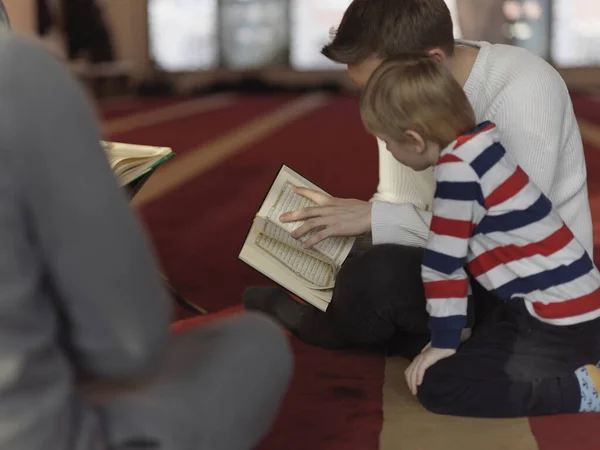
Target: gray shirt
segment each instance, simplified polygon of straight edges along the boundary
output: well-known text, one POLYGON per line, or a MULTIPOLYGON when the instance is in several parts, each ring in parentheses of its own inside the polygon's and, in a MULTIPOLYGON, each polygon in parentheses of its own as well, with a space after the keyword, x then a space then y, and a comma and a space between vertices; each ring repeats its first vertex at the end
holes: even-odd
POLYGON ((118 187, 99 142, 100 136, 94 114, 83 93, 59 62, 35 44, 0 30, 0 289, 0 449, 21 450, 103 448, 97 415, 82 404, 75 387, 77 382, 107 379, 136 379, 152 372, 162 356, 168 336, 170 306, 145 239, 123 193, 118 187))

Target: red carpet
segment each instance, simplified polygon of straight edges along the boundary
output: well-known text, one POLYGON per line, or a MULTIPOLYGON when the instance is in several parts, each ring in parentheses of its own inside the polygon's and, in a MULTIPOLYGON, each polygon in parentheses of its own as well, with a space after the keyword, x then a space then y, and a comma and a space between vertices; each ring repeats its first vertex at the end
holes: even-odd
MULTIPOLYGON (((226 310, 225 315, 238 311, 242 291, 248 285, 269 283, 261 276, 236 259, 254 213, 281 164, 285 163, 334 195, 367 199, 377 188, 377 155, 375 142, 363 130, 359 118, 357 98, 338 97, 313 113, 298 120, 233 156, 228 160, 145 207, 141 212, 166 273, 182 294, 211 312, 226 310)), ((296 359, 295 378, 274 429, 260 450, 378 450, 382 422, 382 390, 385 361, 383 355, 323 351, 292 341, 296 359)), ((257 116, 273 110, 290 100, 289 96, 272 97, 243 97, 230 107, 112 136, 114 140, 172 146, 177 153, 183 153, 219 137, 257 116)), ((600 441, 600 416, 596 415, 531 419, 531 429, 541 450, 597 449, 600 441)), ((153 100, 148 103, 133 102, 106 110, 104 118, 114 118, 167 104, 170 100, 153 100)), ((600 183, 594 175, 600 173, 598 150, 587 145, 586 154, 590 176, 590 195, 600 195, 600 183)), ((583 95, 581 101, 576 97, 576 107, 587 120, 599 121, 583 95)), ((596 221, 600 221, 600 203, 594 211, 596 221)), ((398 442, 398 449, 414 450, 398 442)), ((187 314, 178 311, 180 318, 187 314)))
MULTIPOLYGON (((279 168, 284 162, 333 194, 367 199, 377 186, 377 157, 374 143, 358 125, 359 118, 355 99, 340 99, 304 118, 295 122, 257 144, 234 156, 224 164, 217 167, 143 209, 142 214, 149 226, 161 260, 170 279, 190 300, 196 301, 209 311, 215 311, 239 303, 244 286, 266 283, 266 279, 236 259, 252 218, 279 168)), ((196 118, 190 131, 190 123, 184 125, 180 122, 164 125, 166 136, 161 137, 163 141, 171 136, 178 141, 191 132, 201 144, 204 134, 224 133, 228 118, 247 120, 264 111, 265 102, 272 104, 273 99, 257 99, 251 98, 221 112, 207 114, 196 118)))

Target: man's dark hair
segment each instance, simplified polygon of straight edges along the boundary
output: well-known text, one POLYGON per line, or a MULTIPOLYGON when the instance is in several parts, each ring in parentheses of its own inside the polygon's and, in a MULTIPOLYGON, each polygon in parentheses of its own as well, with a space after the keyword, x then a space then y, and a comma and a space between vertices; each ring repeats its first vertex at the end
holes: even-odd
POLYGON ((453 25, 450 12, 444 0, 354 0, 347 9, 330 43, 322 48, 322 54, 334 62, 351 65, 360 63, 372 56, 383 58, 393 58, 408 54, 423 54, 434 48, 440 48, 448 57, 453 54, 454 46, 453 25))

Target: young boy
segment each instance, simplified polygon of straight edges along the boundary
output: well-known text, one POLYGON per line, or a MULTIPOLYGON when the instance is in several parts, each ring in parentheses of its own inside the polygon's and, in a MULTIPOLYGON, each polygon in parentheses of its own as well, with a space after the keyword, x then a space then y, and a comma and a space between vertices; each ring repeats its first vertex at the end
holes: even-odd
POLYGON ((433 217, 422 267, 422 275, 430 320, 431 341, 413 361, 405 373, 412 394, 417 394, 426 408, 438 413, 482 417, 507 417, 591 411, 600 411, 600 370, 596 365, 600 357, 600 275, 587 252, 553 208, 551 203, 501 145, 496 125, 488 121, 476 126, 474 111, 460 86, 445 67, 431 58, 415 56, 385 61, 374 73, 367 84, 361 100, 362 120, 369 131, 386 142, 387 148, 396 160, 419 172, 433 166, 436 186, 432 209, 433 217), (469 274, 504 304, 459 348, 469 322, 469 274))

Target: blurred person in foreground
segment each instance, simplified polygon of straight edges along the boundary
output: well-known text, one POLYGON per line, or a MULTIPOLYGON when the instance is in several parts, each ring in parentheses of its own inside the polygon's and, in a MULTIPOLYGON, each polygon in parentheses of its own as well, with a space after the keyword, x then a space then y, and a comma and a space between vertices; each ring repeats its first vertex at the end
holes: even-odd
MULTIPOLYGON (((362 89, 383 59, 409 54, 430 56, 446 67, 464 91, 474 111, 477 124, 489 119, 496 124, 502 141, 516 161, 550 200, 558 213, 590 256, 593 250, 592 225, 587 190, 587 177, 581 138, 567 89, 560 75, 546 62, 527 50, 507 45, 454 40, 451 15, 444 0, 354 0, 347 9, 331 42, 321 52, 333 61, 347 65, 349 77, 362 89)), ((343 265, 337 277, 332 300, 326 313, 295 301, 283 289, 272 287, 251 287, 244 292, 243 300, 247 309, 267 312, 303 341, 326 348, 339 348, 386 343, 391 352, 413 359, 430 340, 421 273, 421 265, 432 216, 431 209, 435 185, 431 168, 419 172, 395 160, 386 149, 385 143, 379 140, 379 190, 370 201, 334 198, 306 189, 296 191, 320 205, 282 215, 282 221, 307 220, 294 234, 296 238, 316 228, 318 232, 305 243, 310 246, 330 236, 357 236, 369 238, 367 244, 359 245, 343 265)), ((474 281, 475 326, 500 303, 474 281)))
POLYGON ((429 410, 440 413, 476 417, 510 417, 600 411, 600 273, 583 247, 565 224, 551 203, 504 148, 497 126, 488 120, 476 125, 475 114, 461 87, 443 65, 427 55, 384 61, 369 79, 361 99, 361 116, 368 131, 382 140, 395 159, 416 171, 434 168, 435 190, 432 207, 432 218, 421 270, 432 340, 411 363, 405 374, 410 389, 429 410), (472 303, 469 275, 502 303, 471 336, 472 303))
POLYGON ((169 337, 170 304, 142 231, 116 181, 100 143, 98 124, 84 94, 59 61, 30 41, 3 30, 0 34, 0 117, 2 162, 0 180, 0 373, 0 448, 14 450, 85 450, 130 449, 191 450, 248 450, 253 448, 270 427, 288 383, 291 370, 291 355, 285 338, 273 321, 256 314, 243 315, 169 337))

